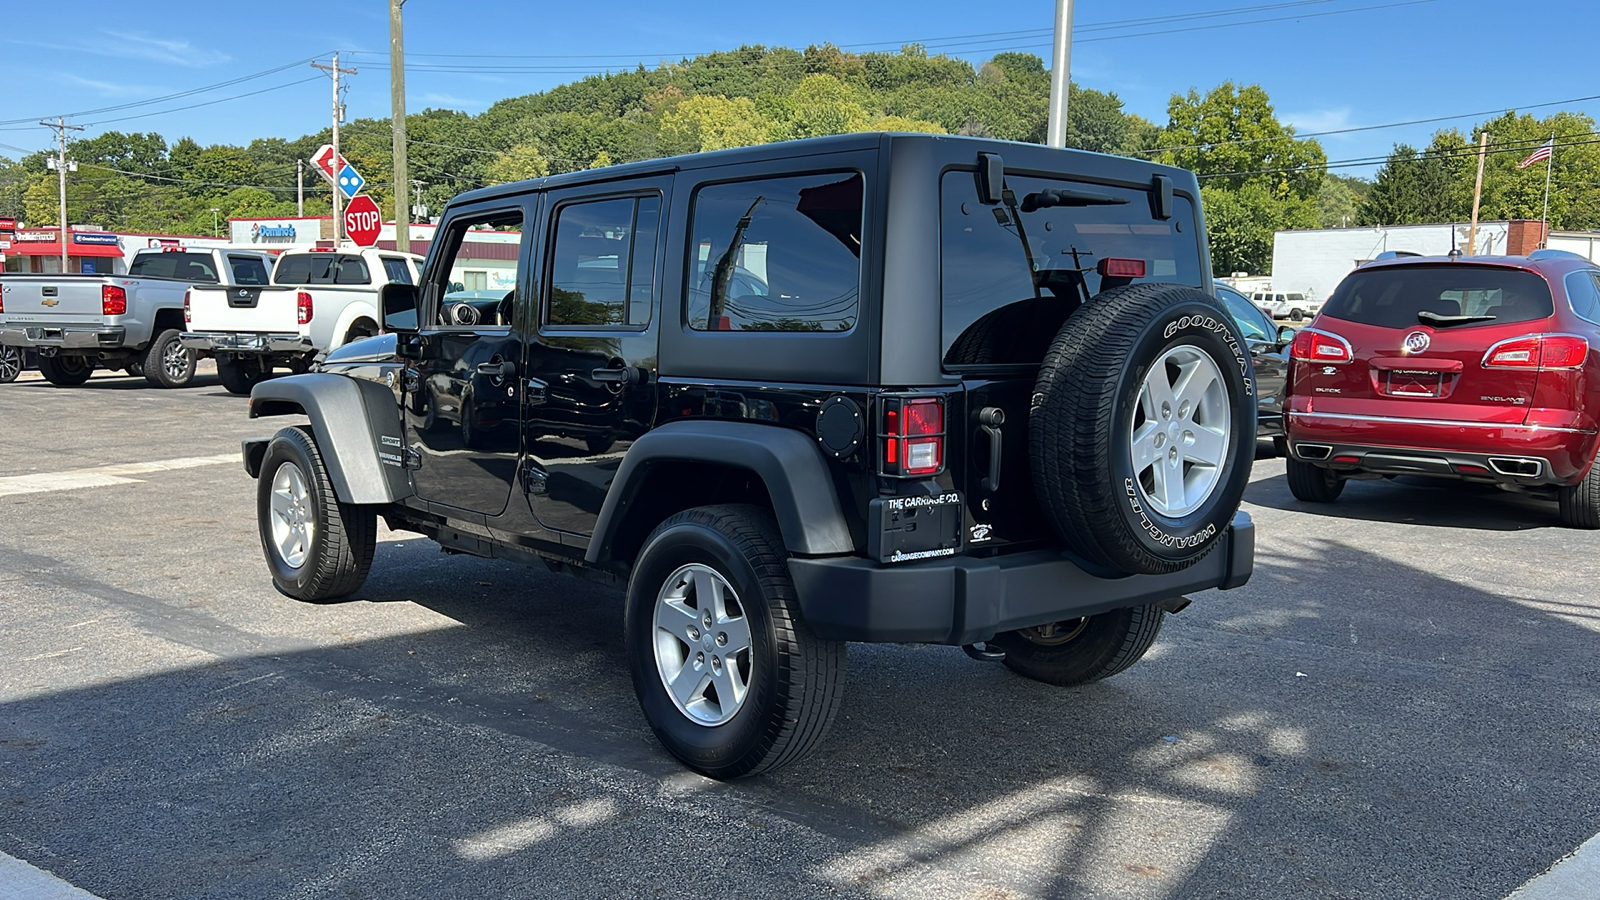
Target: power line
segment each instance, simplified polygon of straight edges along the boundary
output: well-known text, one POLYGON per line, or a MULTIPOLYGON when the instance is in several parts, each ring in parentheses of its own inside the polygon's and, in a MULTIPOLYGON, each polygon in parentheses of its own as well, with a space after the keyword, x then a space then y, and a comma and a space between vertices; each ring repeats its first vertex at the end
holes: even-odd
MULTIPOLYGON (((1347 168, 1386 163, 1390 160, 1390 156, 1357 158, 1329 161, 1321 165, 1311 165, 1219 173, 1196 174, 1199 180, 1230 177, 1309 172, 1324 169, 1347 168)), ((1443 159, 1475 158, 1479 152, 1475 146, 1455 151, 1422 152, 1405 162, 1418 162, 1443 159)), ((1521 140, 1508 143, 1520 146, 1499 146, 1487 151, 1487 155, 1524 153, 1544 142, 1547 138, 1521 140)), ((1564 147, 1600 144, 1600 132, 1588 132, 1578 136, 1592 138, 1588 140, 1558 140, 1556 147, 1557 151, 1564 147)))
MULTIPOLYGON (((225 81, 149 99, 93 109, 55 114, 59 117, 80 117, 120 111, 169 101, 232 86, 287 70, 304 64, 318 57, 310 57, 287 64, 225 81)), ((36 121, 39 117, 29 117, 21 119, 0 120, 0 126, 13 125, 36 121)))

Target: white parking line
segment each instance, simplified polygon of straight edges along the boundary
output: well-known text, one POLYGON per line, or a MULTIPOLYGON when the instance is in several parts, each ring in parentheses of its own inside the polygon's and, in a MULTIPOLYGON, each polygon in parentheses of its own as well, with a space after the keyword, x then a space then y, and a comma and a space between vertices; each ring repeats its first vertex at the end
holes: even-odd
POLYGON ((0 477, 0 497, 15 495, 137 483, 142 479, 130 477, 150 473, 240 462, 240 455, 235 453, 212 456, 181 458, 148 462, 118 464, 48 473, 0 477))
POLYGON ((96 896, 78 888, 52 874, 6 854, 0 852, 0 900, 100 900, 96 896))
POLYGON ((1544 873, 1532 879, 1508 896, 1505 900, 1592 900, 1600 895, 1600 834, 1587 841, 1572 854, 1560 860, 1544 873))

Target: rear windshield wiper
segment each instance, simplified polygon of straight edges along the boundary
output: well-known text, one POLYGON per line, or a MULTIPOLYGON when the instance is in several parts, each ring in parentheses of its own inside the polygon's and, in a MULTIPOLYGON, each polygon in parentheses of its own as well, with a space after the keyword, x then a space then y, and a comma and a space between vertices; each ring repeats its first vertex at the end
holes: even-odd
POLYGON ((1425 310, 1417 312, 1417 318, 1419 322, 1437 327, 1448 327, 1494 321, 1498 317, 1491 315, 1442 315, 1425 310))
POLYGON ((1127 198, 1079 190, 1046 189, 1024 195, 1020 210, 1026 213, 1045 208, 1066 206, 1079 207, 1107 205, 1122 205, 1129 202, 1127 198))

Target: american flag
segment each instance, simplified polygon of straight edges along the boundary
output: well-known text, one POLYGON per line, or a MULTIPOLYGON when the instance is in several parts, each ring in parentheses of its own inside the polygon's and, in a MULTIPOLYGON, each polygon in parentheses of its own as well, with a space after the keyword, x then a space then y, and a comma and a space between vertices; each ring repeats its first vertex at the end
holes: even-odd
POLYGON ((1546 160, 1551 158, 1553 152, 1554 140, 1553 136, 1550 140, 1541 145, 1531 154, 1518 165, 1518 169, 1524 169, 1537 162, 1546 160))

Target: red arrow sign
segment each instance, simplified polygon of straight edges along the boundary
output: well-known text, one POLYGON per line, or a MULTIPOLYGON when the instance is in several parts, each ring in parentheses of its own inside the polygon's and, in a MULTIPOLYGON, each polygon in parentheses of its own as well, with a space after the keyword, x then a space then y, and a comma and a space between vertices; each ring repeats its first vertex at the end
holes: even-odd
POLYGON ((345 232, 354 243, 362 247, 371 247, 376 243, 382 226, 382 215, 376 204, 368 195, 358 194, 350 203, 344 214, 345 232))
POLYGON ((337 158, 337 164, 335 164, 335 155, 331 144, 324 144, 311 156, 310 160, 315 168, 330 182, 336 182, 338 173, 347 165, 347 161, 341 156, 337 158))

